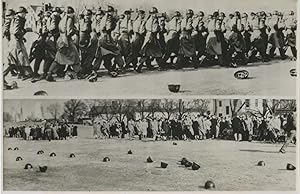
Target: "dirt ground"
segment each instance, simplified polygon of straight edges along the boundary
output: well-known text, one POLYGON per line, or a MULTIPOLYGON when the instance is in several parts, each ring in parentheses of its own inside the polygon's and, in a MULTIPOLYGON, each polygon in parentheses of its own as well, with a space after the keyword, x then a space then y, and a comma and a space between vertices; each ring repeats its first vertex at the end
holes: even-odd
POLYGON ((173 145, 171 141, 164 141, 154 142, 149 139, 142 141, 137 140, 113 139, 102 140, 92 139, 92 131, 91 127, 79 126, 79 138, 74 139, 55 141, 27 141, 9 138, 4 138, 4 159, 3 165, 4 191, 12 190, 73 191, 192 191, 206 190, 203 187, 207 180, 212 180, 216 185, 216 190, 229 191, 291 191, 296 189, 296 171, 289 171, 285 169, 287 163, 296 164, 296 149, 294 145, 290 146, 286 154, 278 154, 281 144, 271 144, 256 142, 238 142, 218 140, 192 141, 177 141, 177 145, 173 145), (178 162, 183 157, 200 164, 201 168, 197 172, 179 165, 178 162), (38 165, 48 165, 47 173, 38 172, 38 165), (34 166, 32 170, 24 170, 25 163, 30 163, 34 166), (165 169, 160 168, 160 161, 165 161, 169 166, 165 169), (153 157, 154 163, 145 163, 147 156, 153 157), (265 162, 267 166, 255 166, 260 159, 265 162), (9 147, 18 147, 19 151, 8 151, 9 147), (108 155, 110 162, 105 163, 101 160, 108 155), (20 155, 24 160, 18 162, 14 159, 20 155), (48 157, 51 152, 56 152, 57 157, 48 157), (42 155, 36 154, 38 150, 42 150, 46 153, 42 155), (77 157, 69 158, 69 153, 74 153, 77 157), (126 154, 129 149, 134 153, 131 155, 126 154))

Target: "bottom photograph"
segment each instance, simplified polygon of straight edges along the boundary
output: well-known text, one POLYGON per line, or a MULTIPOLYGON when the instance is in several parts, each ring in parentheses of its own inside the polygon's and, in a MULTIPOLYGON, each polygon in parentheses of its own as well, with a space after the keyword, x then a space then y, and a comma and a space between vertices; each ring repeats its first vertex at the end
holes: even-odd
POLYGON ((225 191, 296 191, 296 126, 296 99, 188 99, 16 99, 4 100, 3 109, 3 191, 204 191, 208 190, 225 191))

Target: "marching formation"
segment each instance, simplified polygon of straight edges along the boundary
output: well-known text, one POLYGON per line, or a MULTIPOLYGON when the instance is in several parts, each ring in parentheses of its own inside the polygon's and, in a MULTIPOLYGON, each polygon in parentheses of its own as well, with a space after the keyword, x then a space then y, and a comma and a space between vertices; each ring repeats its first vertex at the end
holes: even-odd
POLYGON ((39 13, 35 21, 37 28, 38 39, 34 41, 28 53, 24 45, 25 40, 24 35, 28 32, 25 28, 27 9, 20 6, 18 10, 9 9, 5 16, 3 36, 8 45, 7 53, 4 54, 4 62, 7 67, 4 71, 4 78, 10 73, 23 80, 30 79, 33 83, 40 80, 55 81, 54 74, 58 77, 63 77, 67 80, 76 79, 86 79, 92 82, 97 80, 99 70, 102 64, 113 78, 131 68, 140 74, 144 68, 151 70, 155 69, 154 59, 160 70, 173 68, 178 69, 189 66, 196 68, 208 65, 216 64, 226 67, 235 67, 260 60, 264 62, 274 59, 276 49, 278 49, 281 59, 287 59, 286 52, 289 46, 293 55, 291 60, 296 60, 296 16, 292 10, 287 14, 277 11, 271 13, 261 12, 241 13, 237 11, 232 14, 225 15, 225 13, 218 11, 208 15, 202 11, 194 12, 191 8, 184 13, 177 11, 171 14, 161 13, 156 7, 152 7, 149 13, 144 10, 125 10, 121 15, 113 6, 108 6, 106 10, 100 8, 96 10, 85 9, 78 13, 70 6, 63 10, 58 7, 49 7, 39 13), (38 74, 42 60, 44 64, 42 76, 38 74), (34 61, 33 68, 29 65, 34 61))

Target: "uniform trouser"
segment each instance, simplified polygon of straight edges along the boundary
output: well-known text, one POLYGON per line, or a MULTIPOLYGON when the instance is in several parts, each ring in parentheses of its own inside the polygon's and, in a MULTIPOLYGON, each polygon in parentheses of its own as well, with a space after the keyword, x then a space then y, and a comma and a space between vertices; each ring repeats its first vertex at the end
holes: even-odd
POLYGON ((292 56, 296 58, 297 56, 297 51, 296 47, 294 47, 290 46, 292 54, 294 55, 292 56))
POLYGON ((281 150, 285 151, 290 143, 291 143, 296 136, 296 130, 291 130, 288 135, 287 139, 283 145, 280 150, 281 150))
MULTIPOLYGON (((178 55, 177 64, 177 68, 181 68, 186 65, 189 61, 189 57, 185 57, 185 56, 180 54, 178 55)), ((197 56, 193 56, 191 57, 192 59, 192 65, 195 66, 197 65, 197 56)))
POLYGON ((87 74, 90 73, 93 67, 92 68, 92 64, 94 57, 90 55, 91 54, 87 51, 82 49, 81 52, 81 62, 82 72, 83 74, 87 74))
MULTIPOLYGON (((139 61, 140 65, 139 68, 141 68, 145 62, 147 67, 151 67, 151 60, 150 56, 144 56, 142 57, 141 57, 139 61)), ((154 57, 157 62, 159 67, 163 66, 162 65, 162 57, 154 57)))
MULTIPOLYGON (((270 49, 269 54, 271 56, 273 56, 276 49, 275 45, 274 47, 273 45, 270 49)), ((285 56, 285 53, 283 48, 278 48, 280 53, 280 56, 283 57, 285 56)))
MULTIPOLYGON (((62 69, 63 66, 59 64, 55 61, 54 60, 51 64, 51 65, 49 69, 48 74, 56 73, 61 69, 62 69)), ((80 64, 76 64, 72 65, 73 70, 75 73, 79 73, 81 72, 81 68, 80 64)))
POLYGON ((51 65, 53 61, 53 59, 49 58, 48 58, 39 57, 35 59, 34 66, 34 74, 37 75, 40 67, 40 65, 42 61, 43 60, 44 60, 43 73, 43 74, 47 74, 47 72, 48 72, 51 65))
POLYGON ((92 68, 93 72, 94 71, 100 70, 99 69, 101 65, 102 61, 104 61, 104 64, 103 64, 106 69, 110 72, 115 70, 115 67, 112 66, 112 62, 111 61, 114 57, 115 61, 113 61, 121 67, 123 67, 124 62, 121 56, 119 55, 116 56, 112 55, 104 55, 106 56, 97 57, 92 68))
POLYGON ((12 64, 9 64, 7 68, 3 71, 3 77, 7 76, 9 72, 14 72, 12 71, 16 70, 16 66, 12 64))

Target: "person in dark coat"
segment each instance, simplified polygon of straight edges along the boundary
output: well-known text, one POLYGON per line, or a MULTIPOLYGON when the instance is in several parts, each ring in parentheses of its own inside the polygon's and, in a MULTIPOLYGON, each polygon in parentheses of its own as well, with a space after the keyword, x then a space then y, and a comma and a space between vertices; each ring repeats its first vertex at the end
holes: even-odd
POLYGON ((92 63, 94 59, 96 42, 95 40, 94 42, 91 36, 92 28, 92 19, 91 21, 92 15, 92 11, 88 9, 89 10, 84 10, 84 14, 83 12, 84 17, 79 22, 79 46, 81 58, 81 60, 82 74, 87 75, 85 74, 90 74, 92 69, 92 63))
POLYGON ((52 33, 57 29, 54 28, 58 28, 58 25, 56 26, 57 21, 60 21, 60 16, 61 12, 60 8, 56 7, 57 8, 53 8, 52 12, 48 11, 44 13, 41 17, 40 23, 39 36, 38 40, 34 42, 31 49, 30 60, 30 61, 34 59, 35 57, 34 68, 34 76, 31 82, 35 82, 44 79, 46 79, 47 73, 55 57, 56 51, 55 45, 56 46, 55 40, 56 38, 51 39, 52 35, 51 36, 50 29, 52 33), (40 67, 42 60, 44 60, 43 70, 43 74, 40 76, 38 75, 38 71, 40 67))
POLYGON ((20 74, 19 73, 19 78, 26 79, 30 78, 32 75, 32 71, 30 67, 29 59, 27 51, 24 44, 25 40, 24 36, 27 32, 25 28, 26 16, 28 12, 26 8, 24 7, 19 7, 19 8, 16 12, 16 14, 11 24, 12 25, 11 38, 9 45, 8 58, 8 59, 12 65, 16 67, 20 74))
POLYGON ((288 18, 285 21, 286 26, 287 30, 286 41, 287 41, 287 45, 291 48, 291 53, 292 51, 293 56, 292 60, 296 61, 297 57, 296 40, 296 36, 297 20, 295 16, 295 15, 294 11, 290 11, 288 18))
POLYGON ((194 14, 193 10, 189 9, 188 9, 186 13, 186 17, 182 20, 181 25, 181 35, 179 39, 180 41, 177 64, 176 63, 176 68, 179 69, 187 65, 188 63, 191 58, 192 64, 195 68, 197 67, 196 48, 196 44, 193 38, 192 37, 192 33, 197 35, 197 31, 198 30, 193 27, 193 18, 194 14))
POLYGON ((157 62, 159 67, 162 67, 162 55, 163 55, 161 46, 159 41, 157 37, 160 30, 158 14, 158 10, 156 7, 152 7, 151 11, 149 11, 149 16, 145 24, 146 34, 144 43, 141 50, 141 56, 137 70, 138 73, 141 73, 144 64, 145 62, 148 69, 153 69, 153 67, 151 64, 152 59, 156 59, 157 62))
POLYGON ((143 10, 138 10, 138 14, 137 18, 133 21, 133 31, 131 47, 132 51, 132 64, 134 69, 136 70, 138 62, 138 57, 142 56, 141 55, 140 51, 141 51, 144 41, 146 33, 145 22, 146 22, 145 15, 145 11, 143 10))
POLYGON ((108 71, 110 75, 117 74, 118 74, 117 71, 116 66, 118 66, 123 72, 124 65, 124 61, 121 54, 121 50, 117 43, 117 41, 112 37, 112 33, 115 29, 117 24, 117 19, 115 15, 115 10, 112 6, 108 6, 108 7, 104 16, 99 24, 99 29, 100 27, 101 34, 98 40, 98 44, 95 56, 97 58, 94 62, 94 66, 99 68, 102 62, 102 60, 105 67, 108 71), (114 59, 114 65, 112 65, 112 59, 114 59))
POLYGON ((175 11, 174 15, 172 17, 169 22, 167 22, 166 28, 167 32, 166 39, 165 51, 162 59, 164 64, 170 59, 171 59, 171 64, 175 62, 173 62, 174 57, 171 57, 172 52, 173 53, 177 56, 178 55, 179 47, 179 39, 181 28, 181 14, 179 11, 175 11))
POLYGON ((287 57, 283 48, 285 44, 284 36, 283 31, 285 28, 286 27, 283 20, 282 16, 278 13, 274 13, 271 19, 270 18, 269 26, 268 26, 271 30, 269 38, 269 42, 271 45, 271 47, 269 51, 269 55, 270 57, 274 57, 275 55, 274 51, 278 48, 281 58, 282 59, 286 59, 287 57))
POLYGON ((120 26, 119 30, 120 36, 117 41, 121 48, 121 53, 124 58, 126 68, 130 67, 130 65, 132 62, 132 51, 131 46, 132 46, 130 41, 133 33, 133 22, 131 18, 132 10, 125 10, 124 13, 124 19, 123 17, 120 21, 120 26))
POLYGON ((66 11, 66 14, 62 19, 59 24, 59 27, 60 35, 57 41, 57 50, 54 61, 53 62, 50 67, 49 71, 46 78, 47 81, 55 81, 53 77, 52 78, 52 73, 56 73, 59 69, 61 64, 62 65, 67 66, 67 72, 65 78, 67 80, 74 79, 76 76, 80 78, 81 76, 81 69, 80 62, 79 53, 72 39, 72 36, 79 32, 75 26, 75 19, 74 10, 73 8, 69 6, 66 11))
POLYGON ((297 120, 297 116, 296 112, 292 112, 294 113, 289 114, 287 118, 286 128, 288 135, 286 140, 282 147, 280 148, 279 152, 284 154, 285 152, 286 154, 286 150, 288 146, 294 139, 295 137, 296 139, 296 130, 297 120))
POLYGON ((242 128, 241 121, 239 117, 235 116, 232 120, 232 127, 234 135, 235 141, 241 141, 242 139, 242 128))

